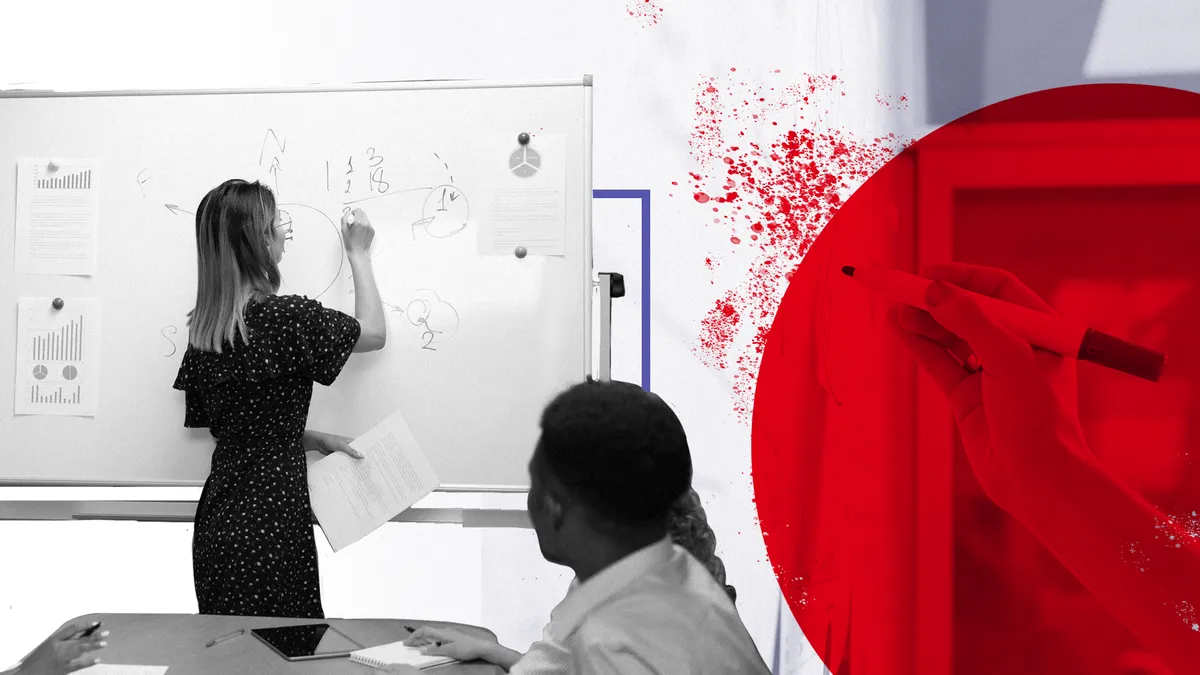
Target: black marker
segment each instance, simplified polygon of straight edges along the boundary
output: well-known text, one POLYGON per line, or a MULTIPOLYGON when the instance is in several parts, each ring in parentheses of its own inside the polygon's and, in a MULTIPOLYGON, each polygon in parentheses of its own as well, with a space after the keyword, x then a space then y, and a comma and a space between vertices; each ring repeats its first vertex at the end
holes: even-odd
MULTIPOLYGON (((1158 381, 1165 366, 1165 355, 1071 321, 982 294, 966 291, 992 319, 1036 347, 1064 356, 1088 361, 1151 381, 1158 381)), ((893 301, 928 311, 925 295, 932 281, 900 270, 843 266, 843 273, 893 301)))

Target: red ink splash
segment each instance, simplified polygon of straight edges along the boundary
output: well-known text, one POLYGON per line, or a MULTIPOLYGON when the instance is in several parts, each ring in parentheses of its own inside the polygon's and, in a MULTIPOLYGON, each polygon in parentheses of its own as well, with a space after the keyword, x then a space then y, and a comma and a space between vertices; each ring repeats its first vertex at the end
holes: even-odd
POLYGON ((705 257, 705 266, 710 275, 710 285, 715 285, 715 274, 717 269, 720 265, 720 260, 712 256, 705 257))
POLYGON ((627 11, 628 15, 636 19, 643 28, 651 27, 658 24, 664 9, 653 0, 629 0, 627 7, 627 11))
POLYGON ((909 102, 908 96, 903 94, 897 95, 893 95, 880 93, 876 95, 876 102, 883 107, 888 109, 907 110, 909 102))
POLYGON ((783 111, 799 110, 801 120, 829 95, 840 94, 842 81, 835 75, 808 75, 800 81, 781 86, 707 77, 698 82, 690 153, 700 168, 691 174, 694 202, 715 205, 716 221, 730 227, 730 244, 756 246, 758 254, 739 287, 726 290, 702 320, 696 353, 708 367, 734 370, 733 392, 735 412, 743 423, 749 421, 758 367, 767 333, 790 275, 808 248, 851 191, 905 146, 895 135, 872 139, 859 139, 839 129, 823 130, 815 122, 792 128, 778 128, 778 120, 770 119, 783 111), (755 138, 776 134, 766 143, 746 140, 752 131, 755 138), (726 136, 740 140, 726 143, 726 136))

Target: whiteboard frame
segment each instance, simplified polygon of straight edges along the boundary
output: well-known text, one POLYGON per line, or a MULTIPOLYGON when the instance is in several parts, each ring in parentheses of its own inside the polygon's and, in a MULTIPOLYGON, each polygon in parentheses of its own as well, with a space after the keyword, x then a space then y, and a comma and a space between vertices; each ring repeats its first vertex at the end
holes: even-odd
POLYGON ((64 98, 154 96, 269 94, 368 92, 374 91, 477 89, 565 87, 581 86, 586 88, 586 111, 585 115, 589 130, 586 141, 590 172, 591 126, 591 89, 594 76, 587 74, 580 79, 535 81, 431 80, 412 80, 354 83, 342 85, 319 85, 255 88, 218 88, 206 89, 104 90, 0 89, 0 98, 64 98))
MULTIPOLYGON (((341 85, 319 85, 259 88, 220 88, 204 89, 108 90, 0 89, 0 99, 77 98, 108 97, 237 95, 433 90, 568 87, 582 87, 584 99, 583 121, 584 169, 584 280, 585 289, 583 306, 584 334, 584 377, 596 377, 593 365, 593 302, 598 283, 594 268, 592 208, 593 190, 593 75, 585 74, 582 78, 538 81, 430 80, 410 80, 356 83, 341 85)), ((148 488, 171 487, 200 487, 207 481, 173 481, 150 483, 134 481, 99 481, 25 478, 16 479, 0 477, 0 487, 141 487, 148 488)), ((526 493, 530 486, 450 484, 440 486, 434 491, 445 493, 526 493)), ((62 508, 62 504, 90 505, 107 503, 84 500, 75 502, 58 502, 59 506, 49 508, 50 502, 40 502, 41 509, 29 502, 20 512, 26 515, 42 510, 55 515, 48 518, 6 517, 4 508, 0 508, 0 520, 17 519, 72 519, 62 508)), ((158 508, 134 518, 120 518, 162 522, 176 520, 178 513, 164 514, 160 501, 158 508)), ((90 506, 74 510, 81 516, 89 512, 90 506)), ((611 348, 607 340, 600 340, 604 348, 611 348)), ((409 520, 401 514, 396 521, 409 520)), ((0 501, 0 507, 13 503, 0 501)), ((463 509, 463 513, 479 509, 463 509)), ((611 328, 601 325, 601 331, 611 328)), ((607 362, 601 354, 601 362, 607 362)))

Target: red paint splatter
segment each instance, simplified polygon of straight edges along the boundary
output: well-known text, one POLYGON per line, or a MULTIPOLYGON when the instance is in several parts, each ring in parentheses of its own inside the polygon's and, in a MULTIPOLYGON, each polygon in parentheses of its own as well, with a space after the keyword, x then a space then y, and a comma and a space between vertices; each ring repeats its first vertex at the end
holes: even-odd
POLYGON ((878 104, 887 109, 904 110, 908 109, 908 99, 907 95, 902 94, 898 96, 880 93, 876 95, 876 100, 878 104))
POLYGON ((664 9, 653 0, 630 0, 627 4, 627 11, 628 15, 636 19, 643 28, 651 27, 658 24, 664 9))
POLYGON ((778 120, 767 119, 796 108, 802 114, 789 113, 789 117, 803 119, 809 108, 840 92, 841 82, 836 75, 808 75, 799 81, 780 87, 707 77, 698 82, 691 153, 700 170, 690 173, 696 203, 717 202, 718 222, 729 226, 731 244, 754 246, 759 252, 739 287, 727 290, 702 320, 696 353, 708 367, 734 370, 733 394, 735 411, 741 421, 749 422, 758 366, 768 331, 790 275, 825 224, 841 206, 848 193, 901 150, 905 143, 894 135, 873 139, 859 139, 841 130, 822 130, 816 124, 778 128, 778 120), (752 130, 759 139, 764 132, 777 134, 765 144, 747 140, 752 130), (730 133, 739 141, 727 144, 723 139, 730 133))

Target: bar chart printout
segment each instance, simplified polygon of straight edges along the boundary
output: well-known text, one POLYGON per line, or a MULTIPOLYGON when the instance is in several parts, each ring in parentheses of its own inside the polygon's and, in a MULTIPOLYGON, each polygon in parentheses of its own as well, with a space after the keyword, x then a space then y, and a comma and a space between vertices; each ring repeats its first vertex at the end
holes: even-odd
POLYGON ((53 298, 20 298, 18 310, 18 331, 15 388, 15 415, 59 415, 94 416, 96 411, 98 377, 99 317, 99 301, 95 299, 68 298, 60 310, 53 309, 53 298))
POLYGON ((87 160, 60 160, 52 163, 49 158, 21 159, 18 167, 17 186, 16 253, 13 265, 17 274, 93 275, 96 263, 98 215, 98 191, 96 187, 95 162, 87 160))

